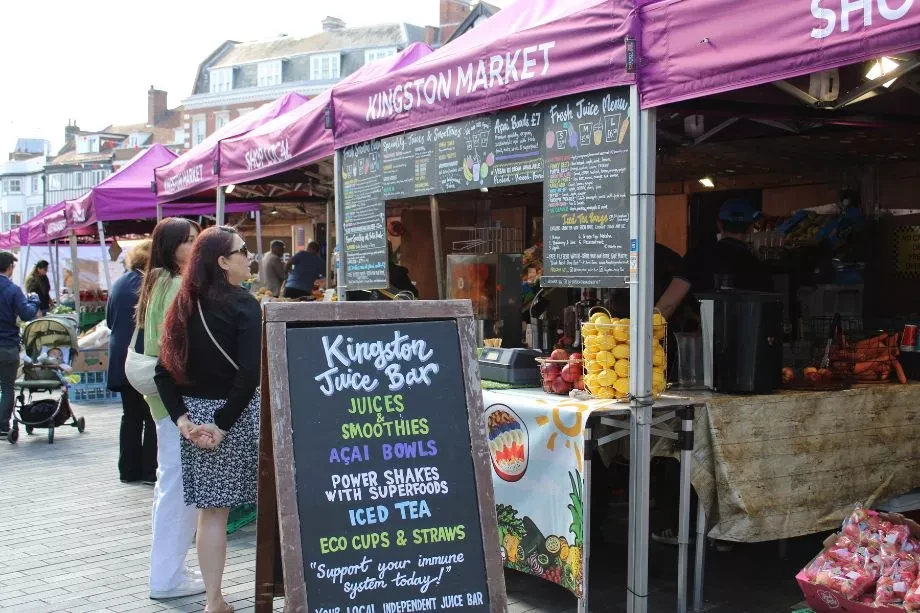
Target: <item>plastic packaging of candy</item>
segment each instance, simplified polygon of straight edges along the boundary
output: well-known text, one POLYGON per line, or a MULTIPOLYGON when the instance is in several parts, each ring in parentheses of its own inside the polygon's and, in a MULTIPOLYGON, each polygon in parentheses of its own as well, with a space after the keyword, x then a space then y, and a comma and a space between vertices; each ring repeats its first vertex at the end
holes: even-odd
POLYGON ((865 568, 854 565, 842 564, 821 554, 804 571, 805 577, 810 583, 827 587, 839 593, 849 600, 855 600, 869 590, 877 580, 878 575, 865 568))
POLYGON ((883 569, 877 583, 874 604, 880 606, 903 602, 909 589, 916 581, 918 573, 918 565, 914 554, 903 551, 895 555, 886 557, 883 561, 883 569))
POLYGON ((918 578, 909 589, 904 599, 904 605, 906 610, 910 613, 920 613, 920 578, 918 578))

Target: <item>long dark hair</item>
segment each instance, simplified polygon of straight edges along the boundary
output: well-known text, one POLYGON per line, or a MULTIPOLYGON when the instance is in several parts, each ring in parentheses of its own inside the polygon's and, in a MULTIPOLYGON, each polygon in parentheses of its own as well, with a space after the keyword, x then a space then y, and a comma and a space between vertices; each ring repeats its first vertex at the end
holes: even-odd
POLYGON ((152 244, 150 256, 144 271, 144 279, 137 306, 136 317, 137 325, 142 328, 144 324, 146 308, 153 288, 157 280, 163 273, 167 273, 171 278, 181 274, 180 266, 176 259, 176 252, 181 245, 186 242, 193 229, 200 232, 200 226, 195 222, 182 218, 165 218, 156 225, 151 238, 152 244))
POLYGON ((188 336, 189 324, 197 308, 197 301, 201 301, 203 309, 208 309, 227 299, 233 289, 228 280, 226 271, 221 268, 218 261, 221 256, 228 257, 233 249, 234 238, 240 235, 236 230, 223 226, 216 226, 204 230, 195 241, 179 292, 168 310, 161 337, 160 361, 180 385, 188 382, 187 371, 189 351, 188 336))

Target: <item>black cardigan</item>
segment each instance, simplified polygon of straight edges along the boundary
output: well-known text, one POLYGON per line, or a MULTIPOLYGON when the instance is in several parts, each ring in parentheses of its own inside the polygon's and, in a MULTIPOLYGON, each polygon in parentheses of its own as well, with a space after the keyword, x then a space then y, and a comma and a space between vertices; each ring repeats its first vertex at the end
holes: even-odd
POLYGON ((215 414, 214 423, 223 430, 229 430, 251 401, 260 381, 261 333, 261 307, 254 297, 241 288, 236 288, 219 304, 201 303, 209 329, 223 349, 237 363, 238 371, 215 346, 204 327, 196 307, 193 311, 188 328, 189 355, 187 377, 190 383, 180 386, 161 364, 157 365, 154 379, 161 398, 174 421, 187 412, 182 396, 221 400, 227 401, 215 414))

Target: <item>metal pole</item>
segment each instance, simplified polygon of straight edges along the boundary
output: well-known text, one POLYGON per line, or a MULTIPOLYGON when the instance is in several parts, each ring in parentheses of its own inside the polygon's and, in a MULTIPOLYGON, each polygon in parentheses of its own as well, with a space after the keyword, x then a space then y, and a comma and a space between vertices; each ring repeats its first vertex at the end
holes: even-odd
POLYGON ((586 427, 584 433, 584 444, 583 448, 584 468, 582 477, 583 481, 583 520, 582 533, 583 537, 582 560, 583 577, 582 596, 578 603, 578 613, 589 613, 589 590, 590 558, 592 525, 591 510, 592 505, 590 488, 594 443, 591 427, 586 427))
POLYGON ((157 201, 156 208, 156 215, 157 223, 159 223, 163 218, 163 208, 162 203, 158 202, 157 201))
POLYGON ((80 293, 79 270, 76 236, 74 230, 69 230, 69 237, 71 256, 72 281, 74 300, 74 309, 79 322, 81 305, 80 302, 80 293))
POLYGON ((439 202, 437 196, 431 194, 430 199, 430 210, 432 229, 433 245, 435 261, 435 267, 438 295, 438 299, 444 299, 445 288, 444 283, 444 256, 442 248, 442 243, 439 202))
POLYGON ((27 243, 25 251, 25 255, 22 262, 20 272, 20 286, 24 288, 27 275, 28 266, 30 257, 30 249, 31 245, 27 243))
POLYGON ((53 278, 53 285, 55 293, 55 297, 56 301, 60 302, 60 284, 57 272, 57 268, 55 260, 55 255, 58 249, 57 246, 57 242, 49 240, 48 246, 49 250, 49 267, 51 275, 53 278))
POLYGON ((638 86, 630 86, 630 123, 632 130, 630 137, 630 321, 630 408, 635 423, 634 436, 631 442, 633 461, 630 466, 631 490, 635 497, 630 500, 630 539, 629 564, 632 576, 628 596, 628 613, 646 613, 648 605, 648 569, 649 505, 652 401, 651 388, 652 364, 652 326, 655 223, 655 203, 653 193, 655 185, 655 110, 640 110, 638 86))
POLYGON ((704 580, 707 526, 707 518, 702 499, 698 494, 696 537, 697 538, 696 547, 695 573, 694 582, 694 603, 693 612, 698 613, 704 611, 704 592, 703 588, 704 580))
POLYGON ((216 219, 217 225, 224 225, 225 221, 225 211, 226 195, 223 188, 222 189, 219 185, 216 190, 216 219))
POLYGON ((332 246, 332 231, 335 215, 335 208, 334 199, 327 200, 326 213, 325 235, 326 249, 326 274, 327 284, 332 274, 333 251, 332 246))
POLYGON ((260 210, 256 210, 255 214, 256 230, 256 250, 258 257, 258 262, 261 270, 261 259, 264 254, 263 251, 263 244, 262 227, 260 210))
POLYGON ((104 276, 106 283, 106 290, 111 290, 111 285, 110 272, 108 266, 108 262, 110 258, 105 246, 105 236, 103 222, 98 220, 97 224, 97 228, 99 236, 104 276))
POLYGON ((686 613, 688 604, 688 577, 690 516, 692 454, 693 448, 694 406, 687 406, 679 411, 681 419, 681 429, 678 441, 680 450, 679 522, 678 540, 679 546, 678 569, 678 613, 686 613))
POLYGON ((334 191, 336 238, 336 246, 335 251, 338 256, 336 268, 336 288, 338 301, 347 301, 347 282, 345 272, 346 262, 344 221, 345 217, 342 178, 342 172, 343 154, 342 150, 336 150, 334 154, 334 191))

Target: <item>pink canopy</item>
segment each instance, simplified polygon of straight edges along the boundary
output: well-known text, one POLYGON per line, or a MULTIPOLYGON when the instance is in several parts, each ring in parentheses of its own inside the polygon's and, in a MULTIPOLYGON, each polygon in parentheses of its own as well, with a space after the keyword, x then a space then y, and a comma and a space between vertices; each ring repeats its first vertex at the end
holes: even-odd
MULTIPOLYGON (((220 142, 220 185, 243 183, 278 174, 332 155, 334 151, 333 132, 326 128, 326 117, 332 90, 327 89, 300 107, 245 134, 220 142)), ((382 59, 363 66, 339 82, 333 89, 352 83, 359 83, 385 77, 390 73, 412 64, 432 52, 430 47, 421 43, 413 43, 397 55, 382 59)))
POLYGON ((59 217, 63 215, 65 211, 65 201, 57 204, 47 207, 20 226, 18 230, 13 231, 18 232, 21 245, 33 245, 46 243, 49 237, 46 231, 46 221, 54 217, 59 217))
POLYGON ((912 0, 883 0, 864 2, 842 2, 838 0, 747 2, 724 0, 645 0, 638 9, 642 26, 640 90, 643 107, 649 107, 770 82, 913 50, 920 48, 920 3, 912 0))
POLYGON ((333 94, 336 148, 402 131, 574 93, 633 83, 635 76, 626 72, 626 51, 624 39, 631 32, 633 3, 622 0, 519 0, 433 53, 405 68, 375 80, 335 88, 333 94))
POLYGON ((276 100, 263 105, 255 110, 240 117, 213 133, 200 143, 171 163, 156 171, 156 189, 158 202, 164 203, 180 199, 193 194, 217 187, 218 181, 216 165, 219 161, 220 150, 219 145, 221 140, 234 137, 249 131, 304 104, 308 98, 296 93, 289 93, 276 100))
POLYGON ((20 243, 20 232, 19 228, 17 228, 9 231, 0 233, 0 249, 9 250, 19 247, 20 243))

